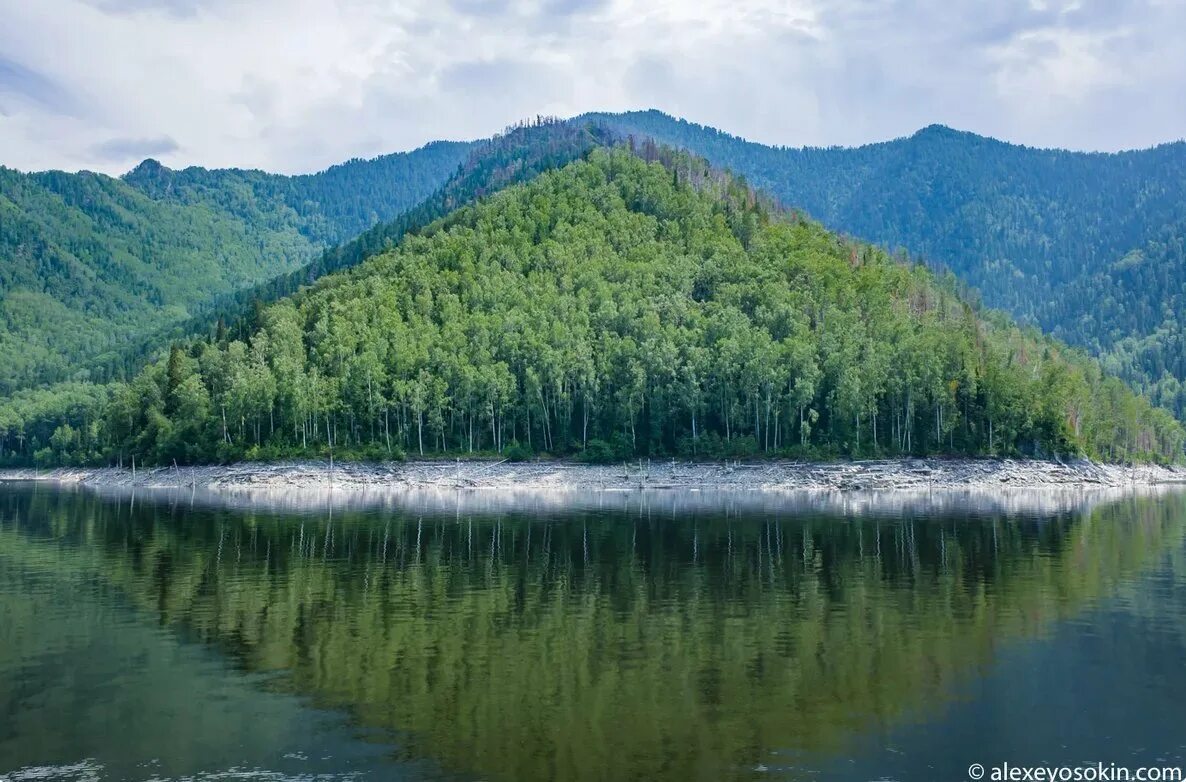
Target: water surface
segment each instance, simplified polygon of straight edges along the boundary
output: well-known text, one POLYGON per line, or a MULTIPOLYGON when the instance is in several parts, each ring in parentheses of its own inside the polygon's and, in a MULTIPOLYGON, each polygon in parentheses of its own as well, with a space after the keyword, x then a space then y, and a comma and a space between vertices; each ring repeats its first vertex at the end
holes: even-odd
POLYGON ((1098 499, 1074 495, 1013 502, 970 497, 804 499, 626 495, 530 502, 442 495, 403 501, 291 504, 195 501, 189 494, 110 495, 29 485, 0 486, 0 780, 214 780, 489 779, 493 780, 964 779, 970 762, 1186 764, 1181 704, 1186 689, 1186 497, 1178 493, 1098 499))

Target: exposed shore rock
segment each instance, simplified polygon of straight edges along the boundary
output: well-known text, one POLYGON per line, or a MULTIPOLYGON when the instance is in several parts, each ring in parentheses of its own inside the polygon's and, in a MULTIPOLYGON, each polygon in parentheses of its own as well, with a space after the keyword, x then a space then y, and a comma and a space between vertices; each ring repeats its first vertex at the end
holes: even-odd
POLYGON ((1068 462, 1000 459, 907 459, 850 462, 812 463, 799 462, 701 463, 644 460, 618 465, 588 465, 565 461, 543 461, 524 463, 480 461, 422 461, 376 464, 322 462, 242 463, 224 466, 170 467, 136 471, 113 468, 62 468, 50 470, 2 470, 0 480, 32 480, 100 487, 187 488, 205 490, 278 489, 467 489, 524 491, 534 490, 596 492, 687 489, 759 492, 826 491, 886 491, 952 489, 1114 488, 1186 482, 1186 468, 1154 465, 1111 465, 1082 460, 1068 462))

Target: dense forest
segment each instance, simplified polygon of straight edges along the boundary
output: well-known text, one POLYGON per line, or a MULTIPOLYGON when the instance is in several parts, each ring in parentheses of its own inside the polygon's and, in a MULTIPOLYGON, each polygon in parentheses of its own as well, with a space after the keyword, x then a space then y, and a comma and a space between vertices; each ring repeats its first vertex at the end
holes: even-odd
POLYGON ((1113 460, 1179 457, 1184 440, 1181 427, 1078 352, 977 309, 953 282, 874 247, 837 236, 799 214, 783 213, 739 180, 690 156, 647 142, 629 150, 596 148, 579 160, 462 208, 382 253, 255 313, 248 335, 220 332, 180 344, 127 384, 73 386, 15 396, 0 408, 0 445, 9 463, 160 463, 323 454, 371 458, 492 453, 520 459, 533 452, 580 455, 592 461, 664 454, 697 458, 945 453, 962 454, 1088 455, 1113 460))
POLYGON ((149 333, 189 319, 203 302, 306 265, 324 248, 341 243, 375 224, 407 211, 439 189, 467 155, 469 145, 441 141, 412 152, 341 164, 315 175, 289 177, 255 171, 190 168, 176 172, 148 160, 120 179, 92 173, 47 172, 27 174, 0 167, 0 388, 0 393, 43 382, 67 379, 106 379, 126 348, 149 333))
POLYGON ((793 148, 765 146, 654 111, 585 116, 620 131, 684 148, 742 175, 789 207, 803 209, 826 226, 893 249, 902 248, 935 267, 950 268, 964 284, 977 289, 989 306, 1007 310, 1020 321, 1100 356, 1107 367, 1181 417, 1186 416, 1186 352, 1181 335, 1186 319, 1186 258, 1186 144, 1179 142, 1141 151, 1101 154, 1027 148, 940 126, 930 126, 907 138, 855 148, 793 148))
POLYGON ((618 139, 610 130, 594 124, 577 124, 543 116, 511 126, 489 139, 473 143, 464 161, 442 187, 421 203, 388 221, 378 222, 354 238, 325 251, 314 260, 294 270, 213 299, 196 309, 197 314, 188 320, 146 335, 139 346, 125 351, 121 358, 124 367, 141 367, 146 358, 174 340, 215 333, 221 324, 243 338, 255 319, 257 307, 295 293, 324 276, 351 267, 372 256, 391 249, 405 234, 419 230, 453 211, 515 183, 524 182, 542 173, 581 158, 596 146, 611 145, 618 139))

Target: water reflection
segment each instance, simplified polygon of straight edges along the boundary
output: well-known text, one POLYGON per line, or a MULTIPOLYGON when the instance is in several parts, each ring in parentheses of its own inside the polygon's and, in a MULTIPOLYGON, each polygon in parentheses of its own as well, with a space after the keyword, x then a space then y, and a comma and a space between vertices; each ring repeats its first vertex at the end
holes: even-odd
MULTIPOLYGON (((1119 594, 1140 607, 1134 579, 1182 550, 1186 503, 1181 494, 1087 498, 1077 494, 1022 508, 961 498, 853 506, 681 496, 664 503, 636 496, 532 506, 485 497, 427 496, 278 512, 250 501, 230 507, 168 495, 110 496, 27 487, 0 490, 0 715, 31 714, 30 721, 0 729, 0 759, 19 758, 9 768, 80 759, 53 722, 76 708, 140 710, 145 727, 175 706, 154 699, 200 680, 233 689, 236 706, 211 713, 243 715, 241 726, 194 725, 206 748, 166 773, 191 774, 227 768, 246 743, 225 734, 243 730, 264 754, 289 745, 308 725, 256 736, 261 728, 348 714, 348 729, 310 728, 341 772, 346 752, 371 776, 473 776, 495 779, 625 779, 818 778, 803 767, 858 747, 863 736, 938 716, 1013 643, 1049 635, 1065 620, 1119 594), (186 671, 131 650, 155 647, 143 634, 183 640, 241 673, 231 677, 186 671), (49 685, 46 658, 62 657, 51 676, 66 677, 80 648, 126 667, 114 689, 100 681, 49 685), (56 685, 69 701, 47 702, 56 685), (102 611, 122 622, 114 633, 102 611), (212 751, 222 765, 202 765, 212 751)), ((158 758, 143 735, 105 736, 132 758, 158 758)))
POLYGON ((314 514, 337 511, 378 511, 443 514, 493 514, 518 513, 563 515, 576 511, 592 511, 670 515, 678 518, 693 512, 735 514, 746 513, 856 515, 881 516, 970 514, 981 518, 993 515, 1043 516, 1069 512, 1083 513, 1100 504, 1121 498, 1162 496, 1183 491, 1179 484, 1124 487, 1059 487, 1037 488, 1005 487, 995 490, 973 488, 933 490, 811 491, 746 491, 723 489, 600 491, 562 490, 402 489, 378 486, 338 490, 315 487, 236 487, 213 490, 181 487, 63 487, 61 491, 96 495, 117 503, 143 501, 181 506, 314 514))

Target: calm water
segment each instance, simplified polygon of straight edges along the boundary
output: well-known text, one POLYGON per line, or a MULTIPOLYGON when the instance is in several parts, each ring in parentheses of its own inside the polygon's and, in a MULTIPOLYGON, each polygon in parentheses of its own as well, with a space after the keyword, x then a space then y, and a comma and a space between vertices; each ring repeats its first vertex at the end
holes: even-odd
POLYGON ((323 505, 301 511, 208 505, 184 495, 122 497, 10 484, 0 487, 0 780, 299 780, 486 779, 492 780, 965 779, 967 765, 1108 762, 1126 765, 1186 765, 1186 495, 1170 494, 1088 503, 1075 498, 1010 509, 974 501, 747 504, 705 497, 623 497, 536 506, 436 498, 374 506, 323 505))

